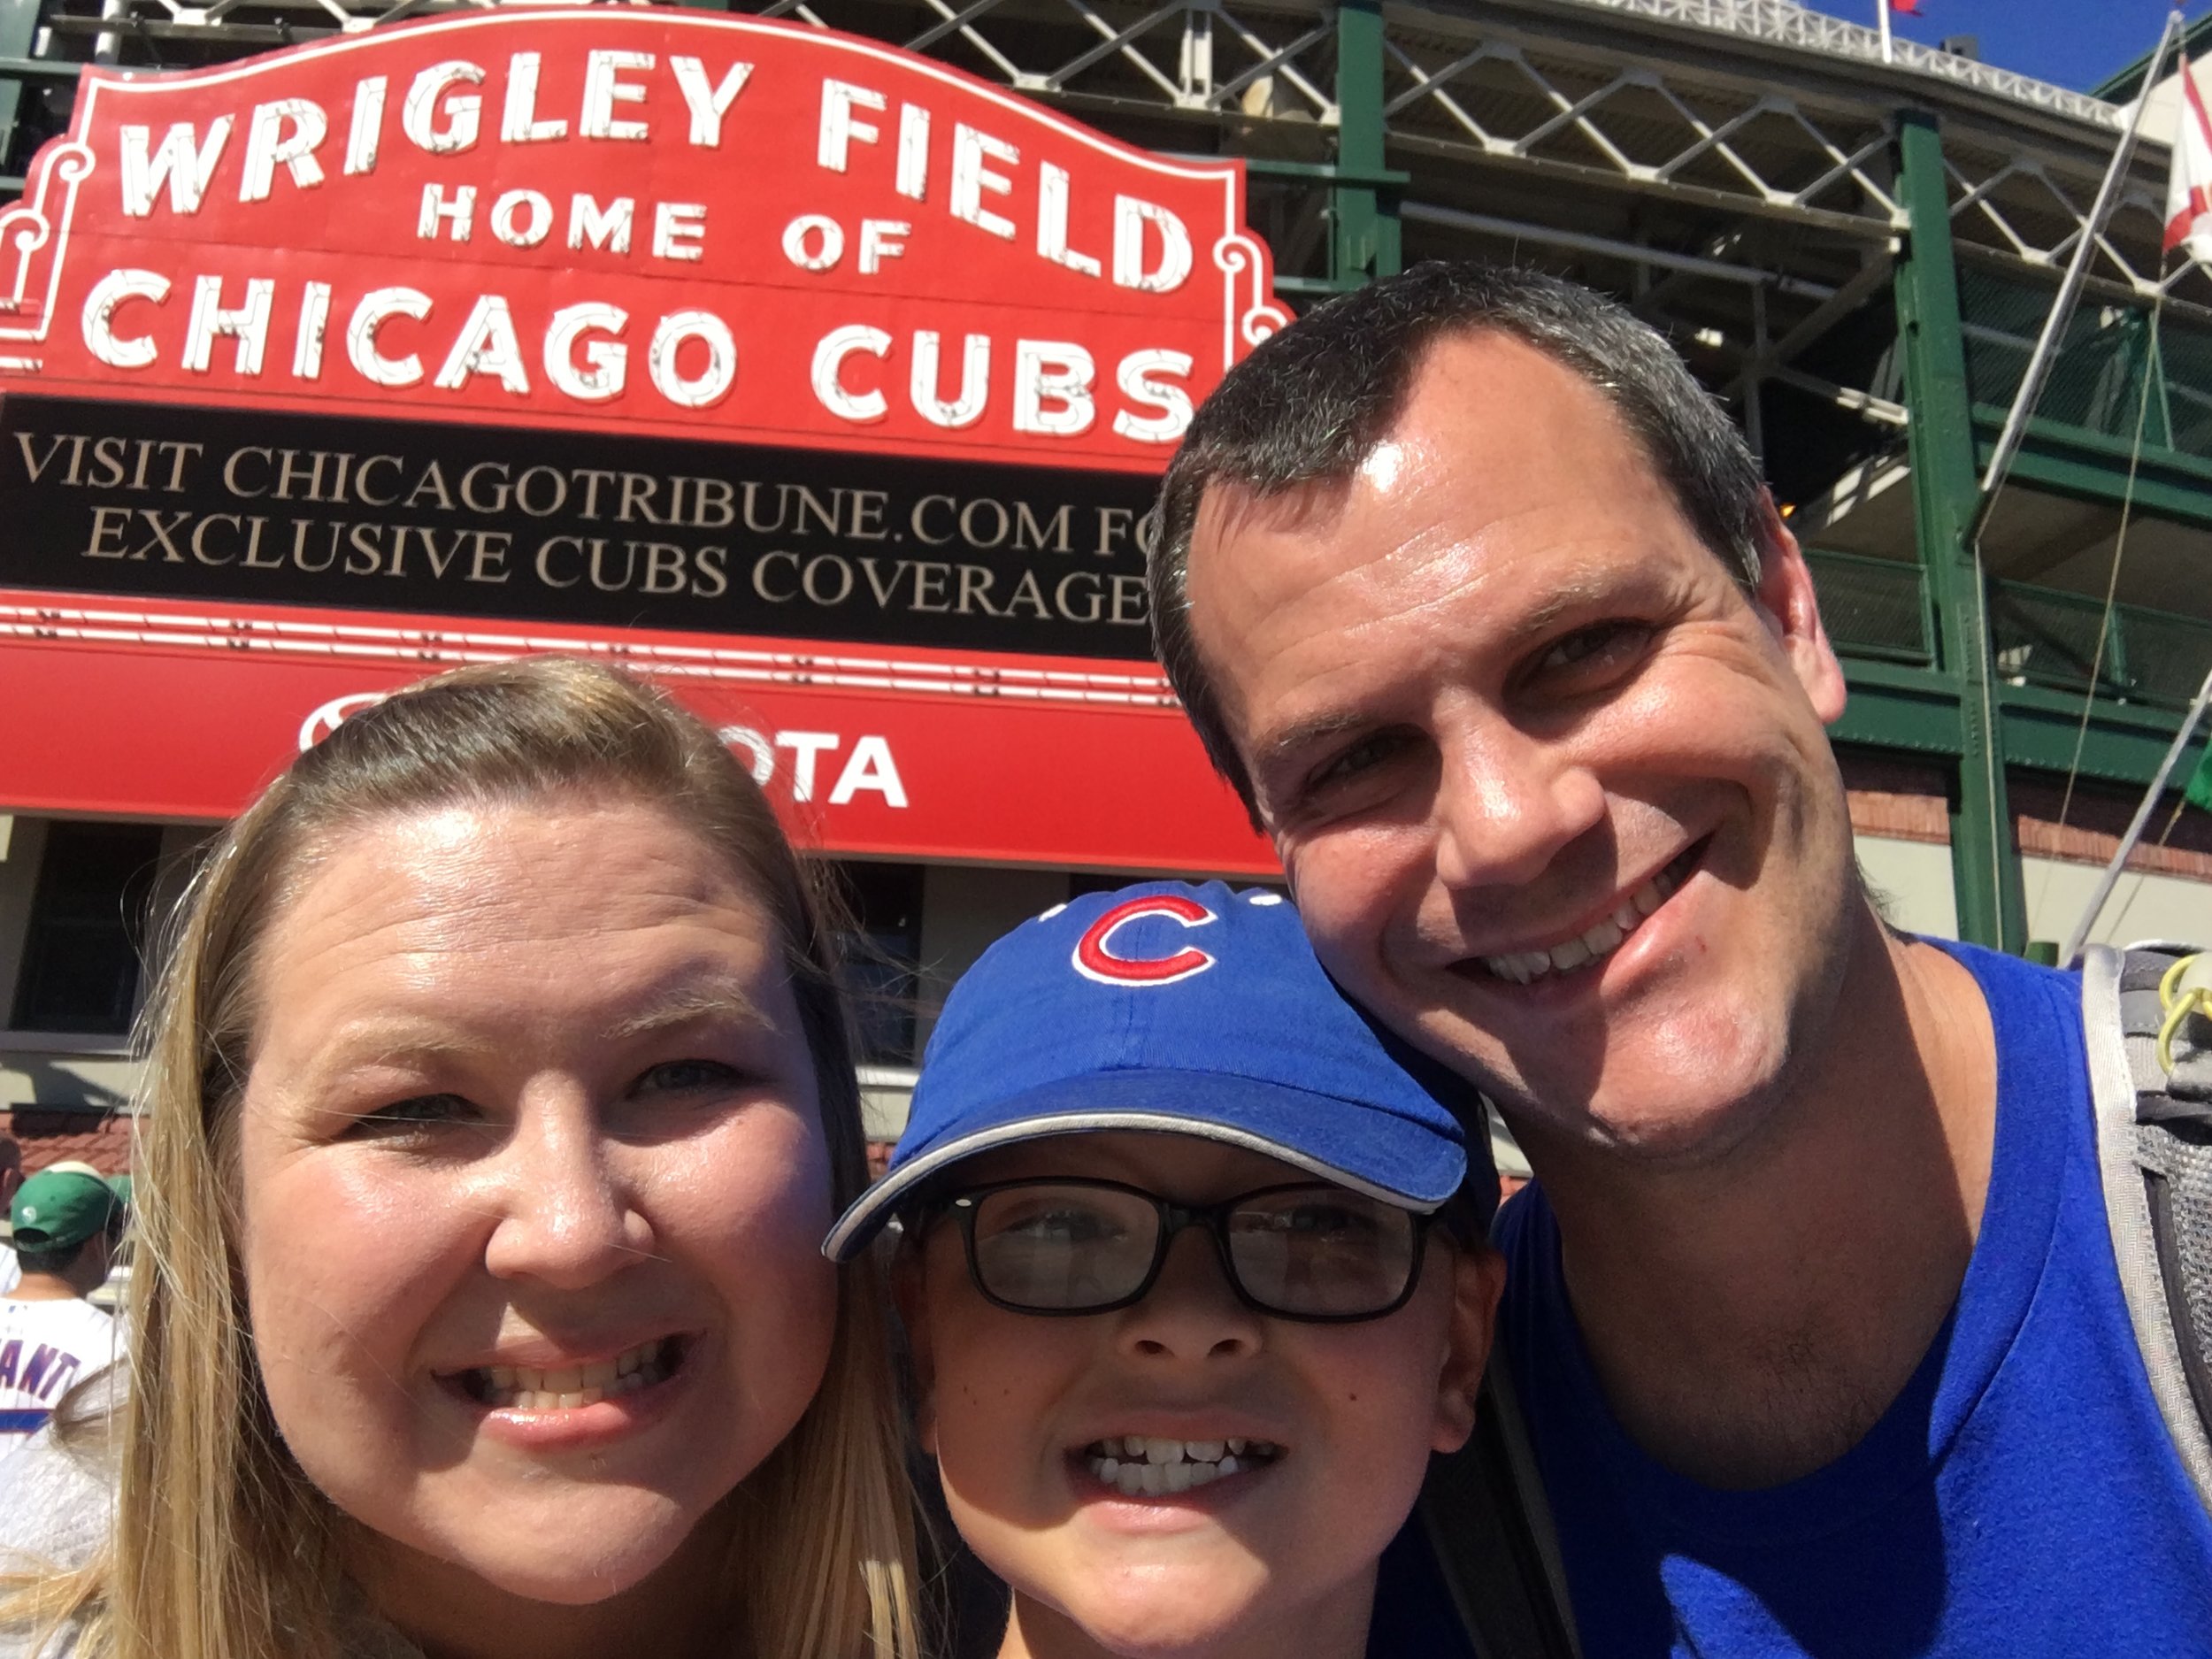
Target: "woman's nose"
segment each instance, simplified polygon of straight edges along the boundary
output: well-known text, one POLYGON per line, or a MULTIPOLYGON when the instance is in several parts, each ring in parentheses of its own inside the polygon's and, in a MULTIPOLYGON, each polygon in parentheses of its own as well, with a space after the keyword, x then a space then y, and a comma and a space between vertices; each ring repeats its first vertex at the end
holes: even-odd
POLYGON ((495 1222, 486 1248, 486 1267, 497 1279, 534 1279, 557 1288, 580 1288, 602 1281, 651 1253, 651 1226, 610 1153, 612 1149, 586 1102, 566 1100, 534 1102, 524 1109, 513 1136, 501 1154, 487 1200, 495 1208, 495 1222))
POLYGON ((1236 1357, 1258 1350, 1263 1334, 1260 1318, 1236 1295, 1211 1240, 1198 1226, 1187 1227, 1171 1243, 1157 1279, 1143 1300, 1122 1314, 1120 1337, 1125 1352, 1146 1359, 1195 1361, 1236 1357))

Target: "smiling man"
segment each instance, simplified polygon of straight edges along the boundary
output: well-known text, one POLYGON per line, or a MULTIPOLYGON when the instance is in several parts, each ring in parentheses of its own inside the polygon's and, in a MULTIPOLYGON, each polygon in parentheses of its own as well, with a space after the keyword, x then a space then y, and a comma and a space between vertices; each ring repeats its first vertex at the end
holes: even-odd
POLYGON ((2212 1527, 2166 1438, 2132 1340, 2101 1209, 2075 981, 2004 957, 1897 935, 1877 918, 1855 872, 1845 789, 1824 732, 1846 697, 1808 571, 1740 436, 1655 333, 1594 294, 1532 274, 1433 264, 1327 304, 1259 349, 1201 411, 1165 481, 1152 595, 1161 654, 1216 762, 1277 845, 1321 959, 1354 998, 1494 1096, 1538 1176, 1500 1221, 1509 1277, 1502 1324, 1554 1513, 1585 1651, 1594 1655, 2196 1652, 2212 1622, 2212 1527))

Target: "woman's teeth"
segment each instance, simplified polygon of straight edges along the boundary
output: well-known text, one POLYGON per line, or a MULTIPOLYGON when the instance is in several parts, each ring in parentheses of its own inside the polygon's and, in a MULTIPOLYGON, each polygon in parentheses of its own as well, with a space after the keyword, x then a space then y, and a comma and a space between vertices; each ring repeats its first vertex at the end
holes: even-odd
POLYGON ((1093 1476, 1127 1496, 1175 1494, 1273 1461, 1282 1453, 1275 1443, 1235 1437, 1208 1440, 1184 1440, 1141 1436, 1110 1437, 1086 1448, 1085 1457, 1093 1476))
POLYGON ((1681 879, 1671 864, 1621 902, 1613 915, 1596 923, 1581 935, 1548 949, 1481 957, 1484 966, 1495 976, 1524 986, 1548 973, 1570 972, 1610 955, 1678 887, 1681 879))
POLYGON ((465 1374, 469 1391, 478 1400, 495 1409, 544 1411, 577 1409, 637 1391, 665 1379, 675 1367, 674 1339, 664 1338, 649 1341, 609 1360, 577 1367, 548 1369, 496 1366, 474 1369, 465 1374))

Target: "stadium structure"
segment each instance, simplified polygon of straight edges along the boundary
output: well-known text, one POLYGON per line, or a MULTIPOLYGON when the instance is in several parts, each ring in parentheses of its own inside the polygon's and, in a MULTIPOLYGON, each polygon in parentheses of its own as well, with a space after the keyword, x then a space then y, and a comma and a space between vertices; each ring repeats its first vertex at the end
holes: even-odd
MULTIPOLYGON (((1864 869, 1901 926, 2020 949, 2065 935, 2212 659, 2212 280, 2162 258, 2166 134, 2151 130, 2094 244, 2085 291, 2007 487, 1973 546, 1978 482, 2145 73, 2140 64, 2093 93, 2068 90, 1901 40, 1887 57, 1875 30, 1777 0, 776 0, 758 14, 863 35, 945 61, 1125 141, 1166 155, 1242 157, 1252 223, 1273 249, 1277 294, 1294 310, 1427 257, 1518 260, 1616 293, 1669 335, 1740 422, 1816 572, 1826 624, 1847 665, 1851 704, 1837 727, 1864 869)), ((63 858, 56 818, 18 813, 0 848, 0 1103, 19 1115, 119 1102, 128 1088, 119 1018, 141 992, 135 966, 114 969, 96 1018, 57 1022, 38 1005, 41 960, 106 941, 118 963, 143 934, 113 924, 157 879, 96 838, 63 858)), ((0 188, 19 191, 36 147, 65 128, 83 63, 152 73, 211 64, 457 9, 434 0, 0 0, 0 188)), ((1115 871, 901 866, 862 864, 862 907, 879 946, 907 959, 924 1002, 1001 926, 1115 871)), ((2212 935, 2212 818, 2162 808, 2097 936, 2212 935)), ((897 1092, 927 1016, 875 1045, 881 1082, 897 1092)), ((155 839, 173 855, 205 828, 169 823, 155 839)))

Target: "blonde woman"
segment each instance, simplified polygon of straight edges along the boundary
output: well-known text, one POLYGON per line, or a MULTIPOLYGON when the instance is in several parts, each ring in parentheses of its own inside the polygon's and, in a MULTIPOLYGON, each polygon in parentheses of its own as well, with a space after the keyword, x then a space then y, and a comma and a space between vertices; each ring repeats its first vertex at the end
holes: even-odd
POLYGON ((0 1651, 106 1659, 549 1659, 641 1651, 662 1659, 913 1659, 912 1541, 878 1284, 864 1263, 836 1274, 815 1247, 866 1179, 856 1090, 824 917, 758 789, 703 726, 646 687, 584 664, 543 659, 453 672, 392 697, 306 753, 226 833, 191 889, 152 1005, 137 1185, 140 1234, 116 1517, 109 1544, 86 1565, 16 1582, 0 1651))

